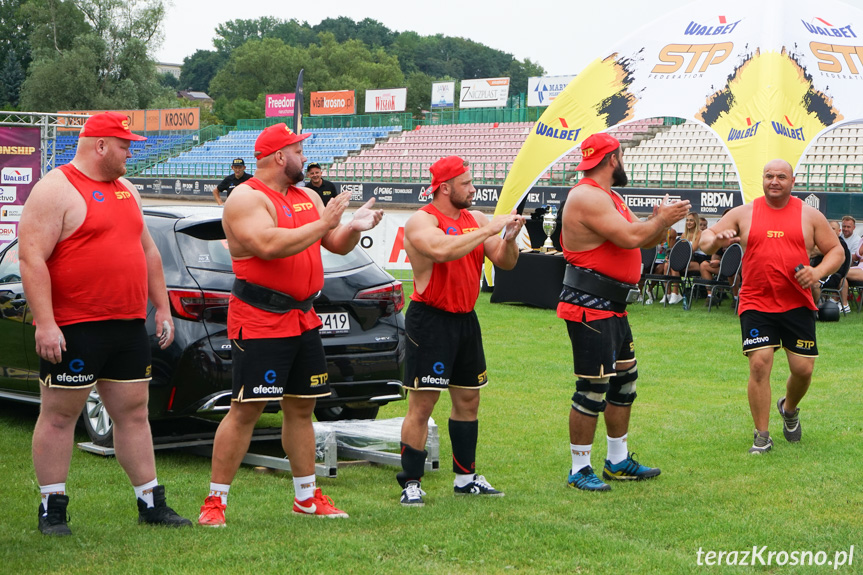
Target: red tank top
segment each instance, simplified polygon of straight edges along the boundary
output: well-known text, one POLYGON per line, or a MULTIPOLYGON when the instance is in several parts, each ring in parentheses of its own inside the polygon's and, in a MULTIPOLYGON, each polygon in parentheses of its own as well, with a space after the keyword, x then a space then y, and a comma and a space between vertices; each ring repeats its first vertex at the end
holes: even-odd
MULTIPOLYGON (((480 277, 484 255, 484 245, 480 244, 464 257, 449 262, 433 264, 430 281, 422 293, 414 291, 411 297, 412 301, 422 302, 435 308, 454 313, 467 313, 474 309, 480 287, 480 277)), ((430 203, 420 210, 437 217, 439 228, 449 235, 460 235, 478 229, 477 222, 468 210, 461 210, 459 218, 455 220, 444 215, 430 203)))
MULTIPOLYGON (((321 290, 324 282, 321 255, 321 241, 319 240, 296 255, 266 261, 256 257, 232 261, 235 277, 285 293, 297 300, 304 300, 321 290)), ((228 333, 230 338, 238 339, 242 330, 242 339, 255 339, 293 337, 320 326, 321 322, 313 308, 308 312, 291 310, 283 314, 268 312, 252 306, 231 295, 228 310, 228 333)), ((296 187, 290 186, 284 195, 272 190, 256 178, 251 178, 244 183, 265 194, 276 208, 278 228, 294 229, 320 220, 317 210, 307 194, 296 187)))
POLYGON ((51 283, 54 318, 59 326, 91 321, 145 318, 148 290, 146 261, 141 240, 144 225, 140 207, 131 192, 118 180, 103 182, 90 179, 70 163, 59 168, 86 202, 86 213, 83 223, 67 238, 57 243, 47 262, 51 283))
MULTIPOLYGON (((619 247, 607 240, 595 248, 583 251, 572 251, 567 249, 564 244, 562 228, 561 233, 561 245, 563 249, 564 256, 568 263, 578 267, 592 270, 624 283, 636 284, 640 278, 641 272, 641 255, 639 249, 625 249, 619 247)), ((621 313, 585 308, 567 303, 559 302, 557 310, 558 317, 573 321, 591 321, 616 316, 625 316, 625 312, 621 313)), ((612 200, 617 210, 627 222, 632 222, 631 214, 624 202, 618 195, 608 190, 605 190, 612 200)), ((582 178, 576 185, 588 184, 603 189, 595 181, 589 178, 582 178)))
POLYGON ((816 310, 810 290, 802 288, 794 278, 796 266, 800 264, 808 265, 809 260, 802 229, 802 200, 792 197, 783 209, 774 209, 767 205, 766 200, 763 196, 753 200, 752 219, 742 265, 743 282, 739 294, 739 314, 750 309, 770 313, 778 313, 801 307, 816 310))

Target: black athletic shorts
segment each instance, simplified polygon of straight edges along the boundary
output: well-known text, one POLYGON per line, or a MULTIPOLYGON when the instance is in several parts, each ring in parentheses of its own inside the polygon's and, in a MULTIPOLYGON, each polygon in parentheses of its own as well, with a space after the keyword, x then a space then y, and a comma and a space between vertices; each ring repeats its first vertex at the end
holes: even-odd
POLYGON ((834 273, 819 281, 822 289, 839 289, 841 283, 842 277, 838 274, 834 273))
POLYGON ((462 314, 443 311, 420 302, 412 301, 408 309, 405 320, 407 340, 404 387, 415 390, 441 390, 449 387, 466 388, 483 388, 488 382, 480 327, 475 311, 462 314))
POLYGON ((816 312, 807 308, 800 307, 781 313, 769 313, 752 310, 747 310, 740 315, 743 349, 744 355, 757 349, 783 347, 789 352, 803 356, 818 357, 816 338, 816 312))
POLYGON ((62 352, 61 360, 57 365, 40 358, 40 382, 47 387, 64 388, 90 388, 99 381, 132 382, 148 382, 151 378, 151 356, 150 345, 143 319, 130 320, 112 320, 85 322, 67 325, 60 328, 66 343, 66 351, 62 352))
POLYGON ((314 328, 298 336, 282 338, 232 339, 232 401, 238 402, 280 400, 284 397, 313 398, 329 396, 331 392, 328 382, 327 365, 319 330, 314 328))
POLYGON ((627 317, 615 317, 587 322, 578 322, 566 320, 567 329, 572 345, 574 372, 576 377, 597 378, 616 375, 616 362, 628 362, 635 359, 634 344, 627 317))

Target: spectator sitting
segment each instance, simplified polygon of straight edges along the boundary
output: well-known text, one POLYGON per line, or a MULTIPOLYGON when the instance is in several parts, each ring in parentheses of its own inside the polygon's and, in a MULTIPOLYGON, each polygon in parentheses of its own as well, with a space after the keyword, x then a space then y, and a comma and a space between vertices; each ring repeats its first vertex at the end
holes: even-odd
MULTIPOLYGON (((846 314, 850 312, 850 307, 847 300, 848 291, 846 282, 842 282, 842 278, 849 274, 849 270, 851 263, 851 255, 842 233, 842 228, 840 222, 835 220, 830 222, 831 227, 837 235, 843 248, 845 254, 845 258, 841 267, 834 273, 813 284, 811 288, 813 299, 817 305, 821 297, 821 293, 822 289, 837 289, 842 288, 840 292, 840 299, 841 311, 846 314)), ((813 249, 813 256, 810 260, 810 266, 814 267, 821 263, 823 256, 816 246, 813 249)))
POLYGON ((856 219, 848 214, 842 218, 841 225, 841 237, 845 242, 852 255, 852 263, 856 264, 861 260, 857 256, 861 242, 861 237, 856 234, 856 219))
MULTIPOLYGON (((692 244, 693 255, 688 268, 688 272, 699 272, 701 262, 708 261, 711 257, 699 249, 699 245, 701 236, 701 229, 699 229, 699 223, 700 217, 695 214, 691 213, 686 216, 683 233, 681 235, 682 239, 688 240, 692 244)), ((671 294, 667 295, 667 303, 671 305, 679 303, 683 298, 679 293, 677 285, 671 286, 671 294)), ((680 276, 678 272, 671 270, 669 275, 680 276)))
POLYGON ((322 170, 320 164, 316 163, 310 163, 307 167, 306 175, 307 179, 305 187, 314 190, 321 198, 325 207, 331 198, 335 197, 337 193, 335 185, 331 182, 322 178, 322 170))
MULTIPOLYGON (((668 228, 666 232, 666 241, 659 245, 658 248, 652 274, 663 275, 667 273, 667 257, 670 250, 677 241, 677 232, 672 228, 668 228)), ((653 294, 648 292, 644 301, 645 306, 653 304, 653 294)), ((639 282, 639 288, 643 287, 642 282, 639 282)))
POLYGON ((245 164, 243 158, 237 158, 232 161, 231 166, 233 173, 227 177, 213 189, 213 195, 218 205, 223 205, 220 195, 221 192, 226 192, 226 199, 236 186, 252 178, 253 177, 245 172, 245 164))

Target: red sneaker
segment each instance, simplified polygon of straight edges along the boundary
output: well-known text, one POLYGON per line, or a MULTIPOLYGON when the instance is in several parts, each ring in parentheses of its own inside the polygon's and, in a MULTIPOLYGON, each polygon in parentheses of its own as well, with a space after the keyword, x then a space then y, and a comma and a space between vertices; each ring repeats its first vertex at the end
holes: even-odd
POLYGON ((221 502, 221 497, 217 496, 208 496, 205 500, 204 504, 201 508, 201 512, 198 519, 199 525, 210 527, 226 527, 225 513, 226 505, 221 502))
POLYGON ((294 500, 293 508, 293 512, 297 514, 334 518, 349 518, 348 514, 334 506, 331 498, 323 495, 321 489, 317 488, 314 493, 314 496, 303 501, 294 500))

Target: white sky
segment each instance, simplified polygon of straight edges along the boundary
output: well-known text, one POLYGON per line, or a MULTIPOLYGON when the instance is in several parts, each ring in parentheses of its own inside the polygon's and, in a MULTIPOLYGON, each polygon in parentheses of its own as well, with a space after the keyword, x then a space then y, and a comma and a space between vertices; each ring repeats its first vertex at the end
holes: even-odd
POLYGON ((229 20, 258 18, 264 16, 305 21, 314 26, 326 18, 346 16, 358 21, 367 17, 377 20, 393 31, 414 31, 422 35, 440 34, 467 38, 512 54, 519 60, 528 58, 544 67, 549 75, 576 74, 594 59, 604 55, 624 38, 661 15, 687 4, 692 0, 547 0, 514 2, 510 0, 438 0, 391 2, 360 0, 265 1, 261 0, 175 0, 168 7, 164 26, 165 38, 162 46, 156 53, 156 61, 179 64, 198 49, 212 50, 216 26, 229 20))

